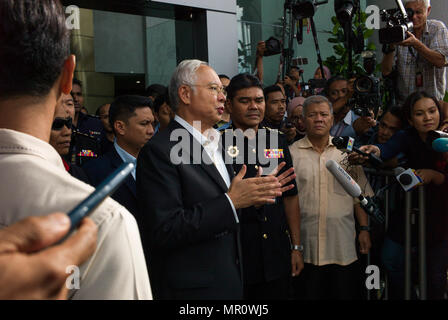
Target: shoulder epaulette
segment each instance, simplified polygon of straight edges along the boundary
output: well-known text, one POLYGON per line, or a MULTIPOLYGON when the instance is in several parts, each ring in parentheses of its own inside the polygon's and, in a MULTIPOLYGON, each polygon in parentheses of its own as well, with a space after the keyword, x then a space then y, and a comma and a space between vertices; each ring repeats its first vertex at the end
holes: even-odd
POLYGON ((283 132, 278 130, 278 129, 271 128, 266 126, 261 127, 264 129, 266 129, 273 132, 281 134, 285 134, 283 132))
POLYGON ((73 133, 77 135, 78 135, 92 139, 94 139, 96 138, 91 136, 91 135, 81 132, 77 130, 74 130, 73 133))

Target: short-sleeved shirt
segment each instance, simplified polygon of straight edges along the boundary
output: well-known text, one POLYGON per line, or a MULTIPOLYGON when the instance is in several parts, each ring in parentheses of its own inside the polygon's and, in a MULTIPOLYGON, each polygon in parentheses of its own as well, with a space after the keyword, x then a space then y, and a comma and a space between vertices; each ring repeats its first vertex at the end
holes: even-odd
POLYGON ((446 87, 446 69, 448 53, 448 30, 443 22, 436 20, 427 20, 421 41, 426 46, 430 49, 441 53, 445 58, 445 66, 441 68, 436 67, 419 54, 414 47, 398 46, 395 55, 398 74, 397 84, 398 92, 398 102, 402 104, 409 95, 416 91, 424 91, 440 100, 444 98, 446 87), (420 71, 423 76, 423 87, 416 87, 416 76, 420 71))
MULTIPOLYGON (((346 155, 332 144, 330 135, 328 143, 323 153, 316 152, 307 136, 290 146, 290 150, 293 161, 296 177, 299 198, 301 217, 301 242, 304 247, 304 262, 319 266, 330 264, 348 265, 357 260, 355 244, 356 230, 355 232, 354 204, 359 201, 352 197, 344 190, 342 186, 326 168, 326 162, 333 159, 345 169, 343 163, 346 159, 346 155)), ((368 194, 372 194, 366 178, 360 166, 353 166, 349 172, 362 188, 366 190, 368 194)))
MULTIPOLYGON (((2 172, 2 184, 0 184, 0 201, 3 207, 0 217, 0 228, 10 225, 29 216, 40 216, 53 212, 68 212, 93 192, 94 188, 71 176, 66 170, 60 156, 51 145, 33 136, 17 131, 6 129, 0 129, 0 172, 2 172)), ((95 253, 80 267, 80 288, 71 290, 69 294, 69 298, 83 300, 119 300, 152 299, 152 294, 138 227, 135 218, 123 207, 108 197, 89 217, 98 225, 98 235, 95 253)))

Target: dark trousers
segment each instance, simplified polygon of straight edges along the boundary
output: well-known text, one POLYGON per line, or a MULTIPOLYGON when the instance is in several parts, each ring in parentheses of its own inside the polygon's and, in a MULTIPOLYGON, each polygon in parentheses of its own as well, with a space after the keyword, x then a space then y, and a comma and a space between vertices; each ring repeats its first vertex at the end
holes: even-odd
POLYGON ((361 299, 360 290, 361 273, 360 272, 359 262, 355 261, 354 263, 344 266, 333 264, 321 266, 317 266, 305 263, 304 268, 299 276, 293 279, 294 295, 294 299, 305 300, 350 300, 361 299))
POLYGON ((255 284, 250 285, 246 285, 244 289, 244 300, 288 300, 290 293, 291 280, 289 276, 278 279, 272 281, 255 284))
MULTIPOLYGON (((428 248, 426 253, 427 271, 427 298, 439 300, 443 298, 446 291, 447 281, 448 255, 448 241, 445 241, 436 246, 428 248)), ((383 264, 388 274, 389 299, 404 299, 405 248, 400 244, 386 237, 384 244, 382 254, 383 264)), ((411 251, 412 253, 411 259, 412 263, 411 267, 414 280, 418 276, 417 248, 413 247, 411 251)), ((413 300, 417 297, 415 291, 411 291, 413 300)))

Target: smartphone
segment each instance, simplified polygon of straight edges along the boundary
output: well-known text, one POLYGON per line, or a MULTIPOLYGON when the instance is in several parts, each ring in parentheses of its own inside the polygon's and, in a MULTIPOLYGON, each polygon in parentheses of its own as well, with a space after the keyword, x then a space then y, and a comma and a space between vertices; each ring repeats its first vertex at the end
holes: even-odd
POLYGON ((133 170, 135 167, 135 163, 124 163, 106 178, 95 190, 95 191, 68 213, 71 223, 70 232, 77 228, 82 219, 92 212, 110 195, 121 185, 133 170))

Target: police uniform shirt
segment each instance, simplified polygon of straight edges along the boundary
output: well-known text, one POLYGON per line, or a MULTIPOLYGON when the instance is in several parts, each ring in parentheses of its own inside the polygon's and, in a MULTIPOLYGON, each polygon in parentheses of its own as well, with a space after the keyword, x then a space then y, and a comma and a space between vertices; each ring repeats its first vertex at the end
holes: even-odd
MULTIPOLYGON (((257 209, 253 206, 242 210, 240 215, 244 278, 246 284, 253 284, 275 280, 290 274, 290 244, 288 228, 283 202, 283 197, 298 195, 295 181, 293 180, 294 188, 284 193, 281 197, 277 197, 275 204, 263 206, 257 209)), ((285 161, 286 165, 281 171, 281 173, 293 166, 286 139, 278 130, 260 126, 254 138, 250 139, 244 137, 241 130, 236 130, 232 127, 223 131, 222 140, 226 163, 231 162, 237 174, 241 168, 246 163, 247 171, 244 178, 255 177, 260 167, 263 171, 262 175, 268 175, 280 163, 285 161)))
POLYGON ((73 130, 71 143, 69 155, 67 157, 67 161, 78 166, 82 166, 87 162, 98 157, 100 153, 101 147, 99 142, 96 138, 84 133, 82 133, 76 130, 73 130))
POLYGON ((102 124, 99 118, 95 116, 85 114, 81 112, 79 114, 77 125, 75 129, 79 132, 90 136, 98 140, 99 140, 104 129, 102 124))

